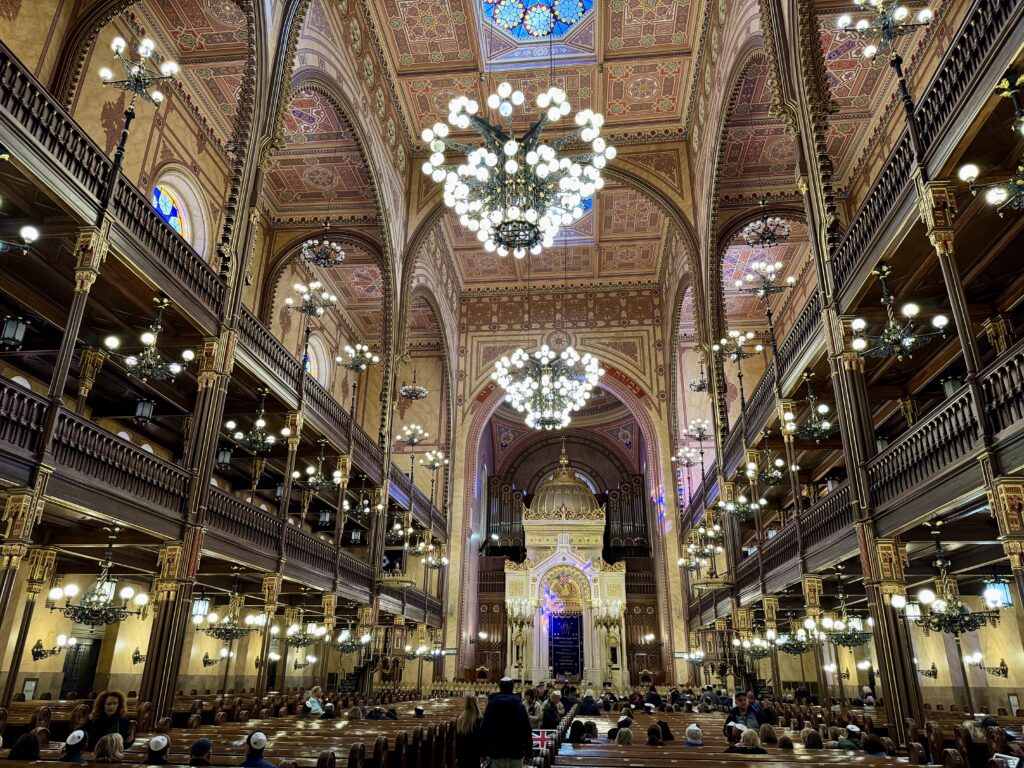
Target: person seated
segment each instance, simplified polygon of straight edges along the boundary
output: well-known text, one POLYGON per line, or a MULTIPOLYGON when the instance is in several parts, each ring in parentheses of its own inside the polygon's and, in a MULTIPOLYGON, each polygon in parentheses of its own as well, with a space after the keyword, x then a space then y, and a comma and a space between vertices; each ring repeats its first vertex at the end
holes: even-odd
POLYGON ((804 743, 805 749, 812 750, 820 750, 824 748, 822 738, 819 732, 813 730, 809 730, 804 738, 804 743))
POLYGON ((130 747, 134 741, 134 732, 130 721, 126 715, 126 698, 124 692, 105 690, 99 694, 95 700, 87 722, 83 727, 91 744, 98 745, 100 739, 107 734, 119 733, 125 747, 130 747))
POLYGON ((766 722, 761 725, 759 732, 759 736, 762 744, 766 746, 771 745, 776 745, 778 742, 778 737, 775 729, 773 725, 766 722))
POLYGON ((737 729, 742 728, 740 739, 738 744, 732 744, 724 751, 728 753, 747 754, 767 754, 767 751, 762 747, 757 731, 751 728, 747 728, 737 725, 737 729))
POLYGON ((647 730, 647 739, 646 746, 663 746, 664 744, 662 737, 660 726, 655 723, 650 725, 647 730))
POLYGON ((578 720, 574 720, 570 726, 567 739, 570 744, 578 745, 586 742, 586 731, 583 721, 578 720))
POLYGON ((262 731, 255 731, 248 736, 246 740, 246 755, 244 761, 238 765, 242 768, 276 768, 275 765, 264 757, 264 751, 268 743, 268 738, 262 731))
POLYGON ((629 695, 628 700, 629 705, 634 708, 644 703, 644 696, 639 685, 633 687, 633 692, 629 695))
POLYGON ((558 728, 559 723, 564 715, 565 711, 561 703, 561 692, 556 689, 551 691, 548 700, 544 705, 542 712, 542 723, 541 727, 544 729, 553 730, 558 728))
POLYGON ((561 701, 563 707, 566 712, 579 703, 575 686, 567 685, 563 687, 561 701))
POLYGON ((860 741, 860 728, 854 724, 851 723, 846 726, 845 732, 840 732, 838 739, 834 741, 830 741, 828 747, 832 749, 853 750, 857 750, 861 748, 860 741))
POLYGON ((784 735, 779 737, 778 744, 778 748, 781 750, 794 750, 794 744, 792 740, 789 736, 784 735))
POLYGON ((662 707, 663 701, 655 686, 652 684, 649 689, 644 700, 644 703, 653 705, 656 709, 662 707))
POLYGON ((600 709, 594 696, 594 691, 591 689, 586 689, 584 696, 580 702, 576 712, 576 717, 589 716, 600 716, 600 709))
POLYGON ((680 690, 678 685, 674 685, 670 690, 669 695, 669 701, 674 706, 682 706, 686 700, 686 696, 683 691, 680 690))
POLYGON ((324 710, 323 719, 336 719, 336 714, 335 705, 332 703, 326 703, 323 708, 324 710))
POLYGON ((762 715, 751 708, 750 701, 746 695, 742 693, 738 693, 735 698, 735 706, 729 711, 723 733, 728 736, 731 725, 741 725, 745 728, 759 729, 764 720, 762 715))
POLYGON ((210 766, 212 754, 212 742, 206 738, 201 738, 194 741, 190 748, 190 755, 189 766, 210 766))
POLYGON ((414 719, 425 719, 425 712, 423 706, 416 706, 414 709, 414 719))
POLYGON ((114 764, 123 762, 124 756, 124 741, 120 733, 110 733, 103 736, 98 740, 94 749, 94 759, 97 764, 114 764))
POLYGON ((608 742, 614 744, 616 739, 619 728, 616 726, 609 729, 607 733, 607 738, 608 742))
POLYGON ((158 734, 150 739, 147 745, 147 754, 143 764, 148 765, 168 765, 167 757, 170 747, 170 742, 167 736, 163 734, 158 734))
POLYGON ((312 717, 322 717, 324 713, 323 702, 322 704, 323 694, 321 686, 314 686, 311 691, 305 702, 305 708, 308 715, 312 717))
POLYGON ((385 711, 383 719, 388 720, 397 720, 398 718, 397 712, 395 708, 390 708, 385 711))
POLYGON ((644 704, 644 713, 650 716, 653 716, 657 710, 657 708, 655 704, 648 702, 644 704))
POLYGON ((588 742, 598 742, 599 736, 596 722, 592 721, 586 721, 584 725, 585 733, 588 742))
POLYGON ((748 706, 756 712, 760 713, 762 712, 762 708, 760 703, 757 699, 755 694, 753 690, 748 690, 746 694, 748 702, 748 706))
POLYGON ((865 734, 860 746, 868 757, 882 757, 887 756, 887 752, 883 743, 879 737, 873 734, 865 734))
POLYGON ((674 736, 671 731, 668 722, 662 720, 658 720, 657 723, 661 732, 661 737, 663 741, 674 741, 674 736))
POLYGON ((363 714, 362 709, 358 706, 351 707, 346 716, 347 720, 351 721, 355 720, 359 720, 363 719, 363 714))
POLYGON ((40 750, 38 739, 29 732, 18 737, 8 755, 8 759, 12 760, 31 761, 39 760, 40 750))
POLYGON ((687 727, 685 734, 686 736, 686 747, 702 747, 704 746, 702 729, 696 724, 692 724, 687 727))
POLYGON ((617 728, 630 728, 633 723, 633 719, 628 716, 623 716, 618 719, 617 724, 617 728))
POLYGON ((633 735, 631 729, 627 727, 618 728, 618 731, 615 737, 615 745, 623 745, 630 746, 633 742, 633 735))
POLYGON ((89 762, 82 753, 88 749, 88 738, 83 730, 77 729, 70 733, 61 749, 61 753, 60 762, 79 763, 84 764, 89 762))

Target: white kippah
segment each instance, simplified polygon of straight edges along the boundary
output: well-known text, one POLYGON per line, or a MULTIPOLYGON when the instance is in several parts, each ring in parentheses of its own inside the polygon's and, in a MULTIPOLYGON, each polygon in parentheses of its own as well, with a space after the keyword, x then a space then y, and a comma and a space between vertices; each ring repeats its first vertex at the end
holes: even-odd
POLYGON ((856 725, 852 723, 846 726, 846 730, 852 733, 858 733, 862 730, 856 725))
POLYGON ((266 736, 263 732, 258 731, 251 734, 249 738, 249 745, 254 749, 260 750, 266 747, 268 740, 266 736))
POLYGON ((742 733, 749 729, 744 725, 739 723, 735 723, 737 724, 734 724, 734 729, 741 733, 742 733))
POLYGON ((159 751, 167 747, 169 741, 166 735, 160 734, 150 739, 148 746, 151 751, 159 751))
POLYGON ((79 729, 71 732, 68 736, 66 740, 66 744, 70 746, 76 745, 83 741, 85 737, 85 732, 79 729))
POLYGON ((506 675, 505 677, 501 678, 500 682, 511 682, 514 680, 506 675))

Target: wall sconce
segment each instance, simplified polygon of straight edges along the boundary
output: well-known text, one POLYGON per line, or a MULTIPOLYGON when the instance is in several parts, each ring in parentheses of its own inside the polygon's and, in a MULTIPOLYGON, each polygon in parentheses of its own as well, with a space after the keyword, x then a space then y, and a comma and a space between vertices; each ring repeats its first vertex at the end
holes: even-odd
POLYGON ((843 680, 850 680, 850 671, 848 670, 840 671, 835 663, 830 663, 823 666, 823 670, 827 672, 836 675, 837 678, 843 680))
POLYGON ((136 647, 133 652, 131 658, 133 666, 134 665, 145 663, 146 659, 146 655, 142 654, 139 647, 136 647))
MULTIPOLYGON (((272 652, 268 655, 269 663, 273 663, 279 661, 281 657, 278 653, 272 652)), ((260 656, 255 659, 255 666, 258 670, 264 666, 264 662, 260 656)))
POLYGON ((65 634, 60 634, 57 638, 55 647, 48 649, 44 648, 41 639, 38 639, 31 650, 33 660, 37 661, 60 654, 68 647, 72 647, 78 644, 77 638, 72 637, 68 638, 65 634))
POLYGON ((306 655, 304 663, 300 663, 299 659, 295 659, 293 666, 295 670, 300 670, 316 662, 317 658, 310 654, 311 655, 306 655))
POLYGON ((979 651, 963 659, 971 666, 983 670, 987 673, 994 676, 1004 678, 1008 678, 1008 667, 1004 659, 1001 659, 998 666, 991 667, 985 666, 982 655, 979 651))
POLYGON ((204 654, 202 662, 204 667, 210 667, 218 664, 223 660, 229 657, 229 650, 225 647, 219 651, 219 658, 214 659, 210 657, 208 652, 204 654))
POLYGON ((917 672, 924 677, 933 679, 937 679, 938 671, 934 661, 929 668, 923 670, 918 667, 918 661, 915 657, 914 661, 914 665, 917 672))

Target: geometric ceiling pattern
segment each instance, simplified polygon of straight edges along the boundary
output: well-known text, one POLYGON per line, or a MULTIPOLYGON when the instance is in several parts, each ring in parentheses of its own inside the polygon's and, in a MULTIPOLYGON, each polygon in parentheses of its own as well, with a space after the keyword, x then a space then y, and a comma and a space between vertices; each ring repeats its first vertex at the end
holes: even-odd
MULTIPOLYGON (((564 88, 574 111, 589 108, 604 114, 607 135, 640 128, 678 137, 684 134, 683 114, 692 68, 692 48, 699 14, 690 0, 619 0, 588 3, 581 0, 559 0, 545 4, 574 23, 561 25, 558 39, 521 35, 522 26, 506 32, 492 21, 495 9, 520 5, 514 0, 494 4, 485 0, 377 0, 369 5, 382 39, 385 56, 414 146, 423 151, 420 130, 446 118, 450 99, 466 95, 483 105, 498 83, 505 79, 526 94, 528 107, 516 112, 536 119, 535 95, 554 84, 564 88)), ((526 12, 539 4, 522 1, 526 12)), ((569 128, 563 120, 552 132, 569 128)))
POLYGON ((330 101, 316 90, 303 90, 294 94, 285 112, 282 150, 274 152, 265 187, 272 214, 276 218, 301 217, 328 218, 335 220, 375 219, 376 204, 366 163, 348 120, 334 108, 330 101))
POLYGON ((669 222, 659 206, 643 193, 617 182, 610 182, 594 196, 592 209, 575 224, 565 237, 560 237, 554 246, 526 259, 499 256, 484 250, 473 234, 461 226, 453 212, 448 211, 442 220, 442 228, 453 247, 455 262, 464 290, 509 286, 557 287, 566 279, 570 284, 651 283, 657 279, 669 222))
POLYGON ((158 51, 165 52, 177 61, 181 67, 177 82, 184 90, 185 96, 199 109, 199 114, 222 144, 227 143, 233 136, 247 53, 247 24, 245 15, 235 0, 143 0, 132 7, 128 15, 132 24, 145 34, 154 38, 158 51))

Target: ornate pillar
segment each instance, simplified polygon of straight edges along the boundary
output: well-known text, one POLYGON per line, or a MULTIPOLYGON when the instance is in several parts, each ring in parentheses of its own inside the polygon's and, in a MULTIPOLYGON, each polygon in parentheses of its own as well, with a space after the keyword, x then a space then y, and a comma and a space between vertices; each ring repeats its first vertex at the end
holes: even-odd
POLYGON ((781 700, 781 677, 777 645, 773 641, 777 635, 778 628, 777 621, 779 602, 776 596, 763 596, 762 605, 765 616, 765 629, 766 639, 769 643, 773 693, 777 700, 781 700))
MULTIPOLYGON (((298 449, 301 441, 301 432, 303 424, 303 410, 300 404, 299 410, 289 411, 286 415, 286 426, 289 431, 287 446, 287 455, 281 497, 279 501, 279 516, 283 518, 287 517, 291 499, 293 483, 292 474, 295 469, 298 449)), ((282 537, 284 532, 286 525, 282 529, 282 537)))
POLYGON ((184 538, 180 541, 167 542, 161 548, 158 560, 158 575, 153 596, 153 619, 139 691, 139 700, 152 702, 156 719, 170 715, 180 667, 185 633, 191 629, 191 611, 193 591, 201 553, 203 528, 191 525, 186 527, 184 538))
MULTIPOLYGON (((821 598, 823 591, 822 579, 818 576, 805 574, 802 578, 802 586, 805 603, 807 607, 807 617, 813 619, 817 622, 821 615, 821 598)), ((816 679, 819 688, 821 705, 826 708, 831 706, 831 696, 826 675, 824 669, 823 644, 815 638, 809 637, 809 644, 811 648, 816 679)))
POLYGON ((263 611, 264 621, 261 631, 261 645, 259 654, 260 664, 258 669, 255 688, 258 696, 264 695, 267 691, 268 670, 271 662, 269 658, 274 618, 278 605, 278 600, 282 584, 282 577, 279 573, 264 576, 262 584, 264 603, 263 611))
POLYGON ((107 357, 107 352, 101 348, 87 347, 82 350, 80 358, 79 387, 75 409, 78 414, 83 412, 88 396, 107 357))
POLYGON ((1009 560, 1019 598, 1024 600, 1024 478, 999 478, 994 480, 988 494, 990 509, 997 522, 1000 538, 1003 544, 1004 552, 1009 560))
POLYGON ((19 566, 28 553, 34 527, 41 518, 43 507, 43 499, 50 472, 40 472, 33 488, 12 492, 6 500, 0 521, 4 523, 4 531, 3 542, 0 546, 0 613, 5 613, 10 609, 19 566))
POLYGON ((21 663, 36 602, 40 593, 52 580, 57 552, 54 548, 33 547, 29 553, 27 564, 28 569, 26 591, 26 599, 2 696, 0 703, 4 706, 9 706, 14 696, 21 663))

